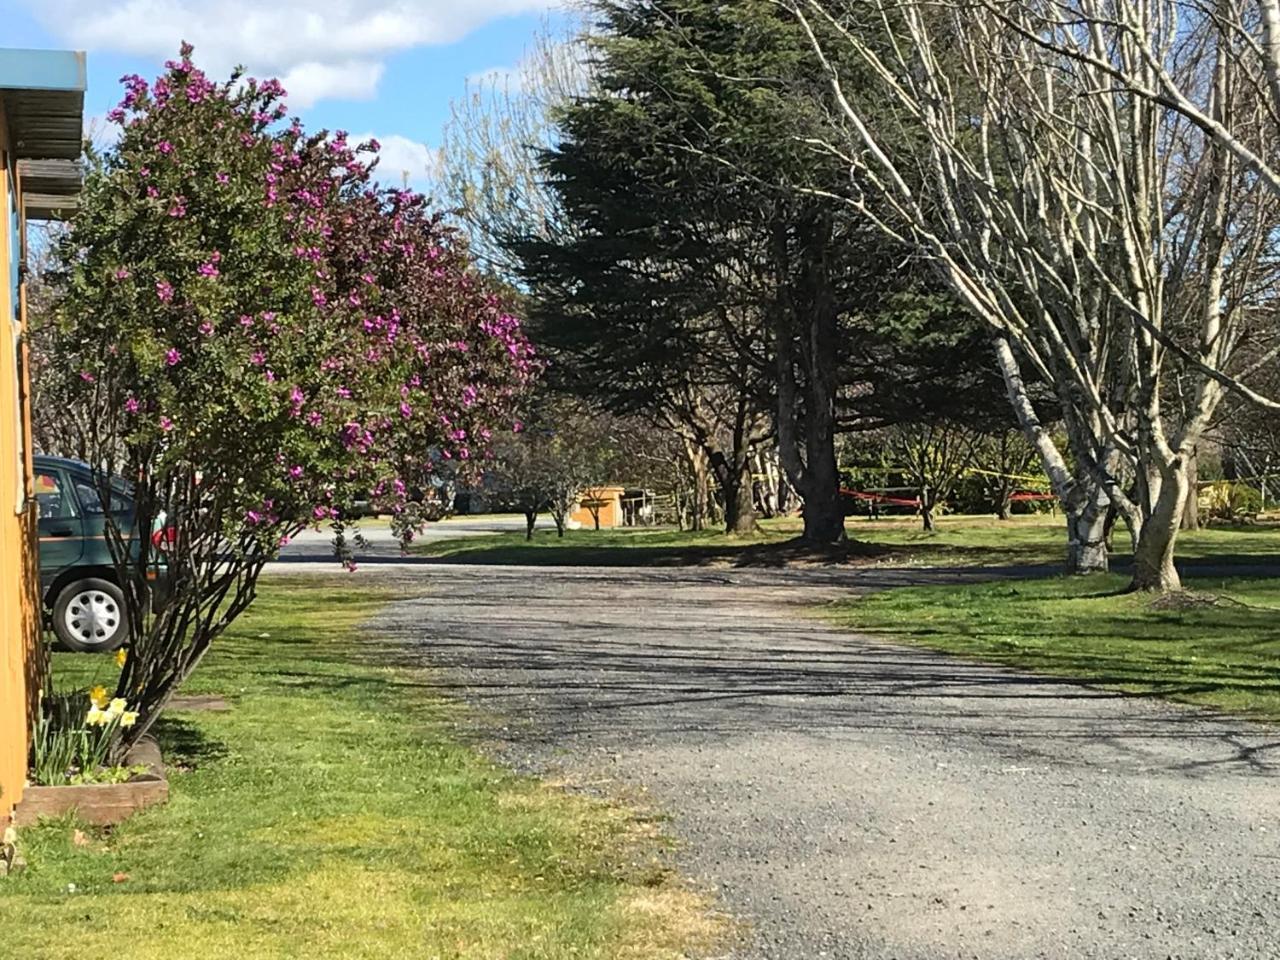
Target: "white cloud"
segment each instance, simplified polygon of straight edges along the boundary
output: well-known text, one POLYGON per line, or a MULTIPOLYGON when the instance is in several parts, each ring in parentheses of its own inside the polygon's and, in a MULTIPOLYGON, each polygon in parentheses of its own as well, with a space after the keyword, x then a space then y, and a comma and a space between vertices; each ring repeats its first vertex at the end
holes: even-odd
POLYGON ((383 63, 359 61, 344 61, 336 64, 327 64, 312 62, 301 63, 291 69, 280 78, 289 96, 289 102, 296 108, 306 107, 322 99, 335 98, 367 100, 374 97, 384 69, 383 63))
POLYGON ((293 107, 304 107, 326 97, 369 98, 375 93, 387 56, 419 46, 451 44, 488 21, 511 15, 546 11, 559 6, 562 0, 283 0, 267 4, 259 0, 25 0, 34 13, 60 39, 78 48, 158 58, 173 57, 182 38, 196 45, 198 62, 215 74, 241 63, 253 74, 280 76, 290 90, 293 107))
POLYGON ((420 189, 429 184, 438 171, 440 160, 439 150, 405 136, 397 134, 378 136, 372 134, 348 135, 348 143, 357 145, 374 138, 380 143, 379 160, 375 173, 378 180, 389 186, 400 187, 407 180, 409 185, 420 189))

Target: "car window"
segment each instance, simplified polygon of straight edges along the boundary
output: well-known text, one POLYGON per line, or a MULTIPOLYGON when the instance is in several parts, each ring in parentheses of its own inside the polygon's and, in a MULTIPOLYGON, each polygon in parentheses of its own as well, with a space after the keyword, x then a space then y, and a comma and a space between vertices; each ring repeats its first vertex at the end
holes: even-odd
MULTIPOLYGON (((76 493, 80 504, 87 516, 101 516, 104 512, 101 498, 97 489, 88 479, 77 478, 75 485, 76 493)), ((132 511, 133 507, 132 501, 117 490, 112 490, 110 508, 113 513, 126 513, 132 511)))
POLYGON ((39 519, 43 520, 71 518, 77 516, 77 506, 74 496, 70 494, 63 475, 52 471, 37 471, 34 480, 35 492, 39 515, 39 519))

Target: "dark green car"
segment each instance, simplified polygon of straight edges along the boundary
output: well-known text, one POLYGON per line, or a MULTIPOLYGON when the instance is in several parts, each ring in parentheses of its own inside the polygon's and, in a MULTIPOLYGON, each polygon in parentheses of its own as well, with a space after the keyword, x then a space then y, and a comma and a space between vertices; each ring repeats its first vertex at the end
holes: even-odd
POLYGON ((105 509, 88 465, 78 461, 46 456, 34 457, 36 498, 39 510, 39 557, 41 592, 45 608, 59 641, 70 650, 90 652, 115 650, 128 636, 123 596, 105 537, 106 508, 110 510, 121 530, 129 530, 135 508, 126 481, 113 482, 111 501, 105 509))

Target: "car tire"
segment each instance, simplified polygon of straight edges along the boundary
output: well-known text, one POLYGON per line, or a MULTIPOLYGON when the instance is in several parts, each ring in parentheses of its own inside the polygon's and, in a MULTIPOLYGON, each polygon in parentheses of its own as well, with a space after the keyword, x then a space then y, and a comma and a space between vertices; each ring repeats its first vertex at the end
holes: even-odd
POLYGON ((109 652, 119 647, 128 637, 128 625, 122 591, 113 583, 99 578, 87 578, 69 584, 60 591, 54 604, 52 621, 55 634, 64 647, 75 652, 109 652))

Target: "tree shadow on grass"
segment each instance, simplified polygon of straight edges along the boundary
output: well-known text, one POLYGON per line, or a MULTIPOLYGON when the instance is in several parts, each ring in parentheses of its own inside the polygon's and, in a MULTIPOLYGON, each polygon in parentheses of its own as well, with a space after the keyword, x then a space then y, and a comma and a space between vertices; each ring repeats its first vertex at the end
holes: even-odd
POLYGON ((214 762, 228 756, 228 748, 223 742, 208 737, 198 725, 184 719, 166 713, 156 721, 153 732, 161 748, 162 755, 167 766, 185 769, 193 769, 203 764, 214 762))

